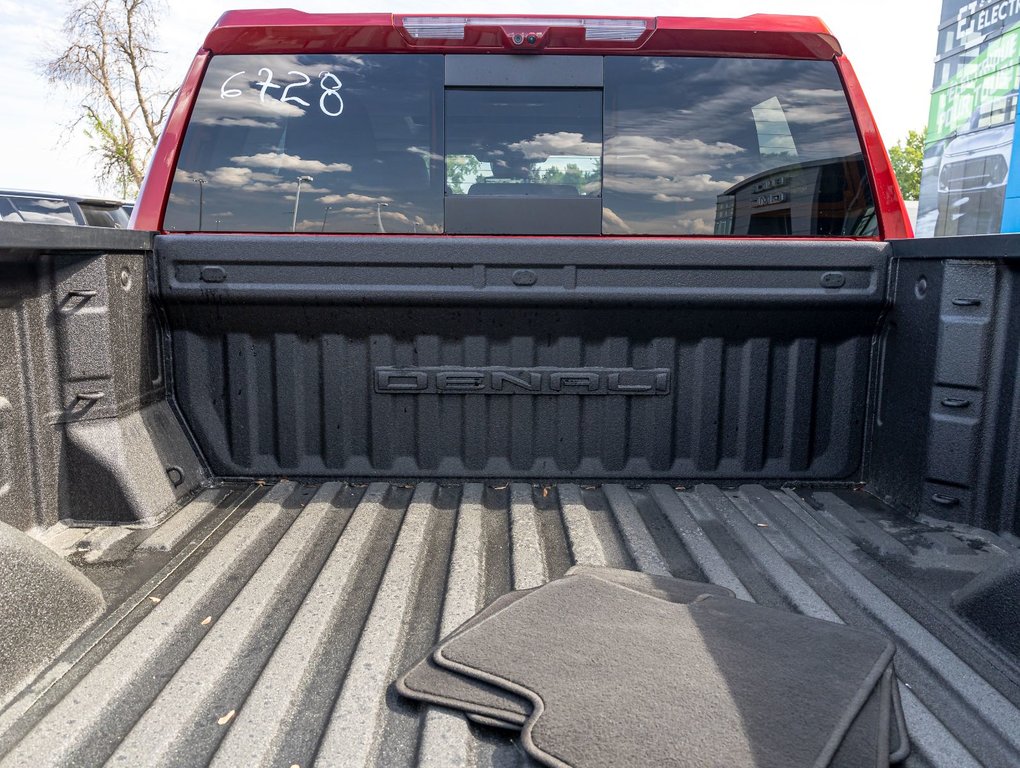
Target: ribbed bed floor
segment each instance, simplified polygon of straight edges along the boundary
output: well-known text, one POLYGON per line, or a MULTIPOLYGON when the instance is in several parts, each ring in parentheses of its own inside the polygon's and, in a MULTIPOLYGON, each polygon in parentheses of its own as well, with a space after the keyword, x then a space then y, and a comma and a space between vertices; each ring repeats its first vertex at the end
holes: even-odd
POLYGON ((699 485, 694 488, 508 484, 308 484, 281 480, 273 486, 229 484, 207 491, 157 529, 116 539, 124 561, 160 563, 145 585, 84 636, 34 686, 0 713, 0 765, 227 766, 509 766, 530 764, 514 741, 440 709, 410 706, 392 692, 390 682, 434 643, 502 592, 540 585, 575 563, 621 567, 716 582, 745 599, 886 632, 898 641, 897 666, 916 766, 1016 766, 1020 761, 1020 673, 1015 662, 942 607, 943 596, 994 560, 1017 549, 1015 540, 895 518, 862 492, 699 485))

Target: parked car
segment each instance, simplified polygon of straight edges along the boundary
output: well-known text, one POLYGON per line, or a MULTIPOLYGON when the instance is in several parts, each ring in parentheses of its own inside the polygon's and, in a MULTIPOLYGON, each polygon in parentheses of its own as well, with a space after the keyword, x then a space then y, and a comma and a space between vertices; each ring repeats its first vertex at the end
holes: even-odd
POLYGON ((85 197, 29 191, 0 189, 0 220, 5 221, 50 224, 77 225, 116 228, 127 228, 132 204, 118 200, 92 197, 85 197))

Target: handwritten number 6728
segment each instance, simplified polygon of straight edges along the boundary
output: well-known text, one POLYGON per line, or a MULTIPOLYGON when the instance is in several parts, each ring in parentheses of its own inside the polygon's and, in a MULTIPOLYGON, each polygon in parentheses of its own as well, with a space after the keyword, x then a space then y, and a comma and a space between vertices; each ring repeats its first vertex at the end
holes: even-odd
MULTIPOLYGON (((259 88, 259 101, 265 103, 267 95, 272 96, 271 90, 282 89, 280 96, 281 103, 293 103, 306 107, 310 106, 309 102, 291 93, 292 89, 310 87, 313 80, 306 74, 298 71, 288 71, 288 75, 301 79, 285 85, 274 82, 274 74, 271 69, 264 67, 258 70, 259 79, 253 84, 259 88)), ((339 92, 343 84, 335 74, 323 71, 319 73, 319 85, 322 91, 319 100, 319 106, 324 115, 336 117, 342 114, 344 107, 343 99, 339 92)), ((231 74, 221 84, 220 99, 238 98, 243 95, 243 89, 230 86, 233 79, 246 75, 246 70, 231 74)))

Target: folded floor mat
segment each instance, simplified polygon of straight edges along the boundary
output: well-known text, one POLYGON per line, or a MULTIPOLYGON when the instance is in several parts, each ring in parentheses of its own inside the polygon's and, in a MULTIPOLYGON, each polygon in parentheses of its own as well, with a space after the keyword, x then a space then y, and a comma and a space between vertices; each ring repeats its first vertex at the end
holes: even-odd
MULTIPOLYGON (((454 674, 435 664, 431 652, 396 681, 395 688, 403 696, 428 703, 454 708, 483 718, 482 723, 491 726, 519 729, 531 714, 532 706, 528 700, 503 689, 478 680, 454 674)), ((658 599, 680 603, 690 602, 704 595, 733 597, 731 590, 711 584, 684 580, 663 576, 656 576, 632 571, 576 565, 567 572, 566 576, 581 575, 613 583, 658 599)), ((506 607, 534 590, 521 590, 503 595, 447 637, 444 642, 506 607)))
POLYGON ((829 764, 833 768, 861 768, 861 766, 880 766, 884 768, 889 765, 891 729, 893 719, 892 704, 892 687, 896 683, 891 664, 883 675, 873 695, 868 699, 860 710, 829 764))
POLYGON ((891 724, 890 749, 890 763, 898 763, 906 759, 910 753, 910 745, 906 722, 905 714, 903 709, 898 679, 893 675, 892 697, 894 718, 891 724))
MULTIPOLYGON (((892 658, 893 646, 884 638, 844 626, 731 599, 711 597, 689 605, 669 603, 599 579, 576 575, 545 585, 479 620, 442 644, 433 656, 441 666, 527 697, 534 708, 522 731, 522 743, 531 755, 547 765, 598 767, 640 765, 787 768, 830 765, 852 725, 881 685, 892 658)), ((882 740, 881 727, 871 740, 846 746, 862 754, 840 753, 841 765, 876 765, 882 740)))
MULTIPOLYGON (((878 745, 879 751, 876 756, 876 766, 900 763, 910 755, 910 744, 907 735, 905 716, 899 690, 899 684, 891 665, 885 674, 889 677, 888 694, 884 687, 879 695, 885 700, 891 700, 891 718, 883 716, 884 720, 876 725, 874 721, 868 721, 860 716, 855 720, 846 739, 874 738, 875 728, 884 728, 887 721, 889 731, 888 750, 886 750, 880 734, 878 745), (889 751, 887 759, 882 758, 885 751, 889 751)), ((447 705, 465 711, 466 718, 479 725, 486 727, 519 732, 523 724, 522 719, 515 713, 513 719, 505 719, 477 714, 454 702, 447 705)), ((515 700, 525 703, 525 708, 529 714, 532 708, 530 702, 506 692, 504 702, 515 700)), ((845 755, 857 756, 855 752, 847 747, 845 739, 841 751, 845 755)), ((839 766, 839 752, 830 765, 839 766)), ((495 692, 493 699, 500 694, 493 685, 490 689, 495 692)), ((442 670, 448 674, 454 674, 446 670, 442 670)), ((488 686, 488 684, 479 682, 478 684, 488 686)))
MULTIPOLYGON (((889 694, 892 706, 892 718, 888 721, 889 733, 888 759, 883 761, 884 747, 880 740, 878 746, 879 750, 876 761, 877 766, 900 763, 910 755, 910 747, 906 729, 905 717, 899 692, 899 684, 891 666, 887 671, 891 684, 889 694)), ((490 717, 465 711, 466 718, 479 725, 490 728, 520 732, 522 723, 490 717)), ((846 747, 846 739, 852 739, 858 730, 868 738, 868 734, 874 734, 874 725, 859 716, 854 722, 840 750, 848 755, 855 754, 846 747)), ((831 764, 834 768, 839 765, 839 751, 831 764)), ((531 705, 528 701, 527 708, 530 714, 531 705)), ((884 690, 880 694, 883 698, 887 695, 884 690)), ((879 727, 884 727, 880 722, 879 727)))

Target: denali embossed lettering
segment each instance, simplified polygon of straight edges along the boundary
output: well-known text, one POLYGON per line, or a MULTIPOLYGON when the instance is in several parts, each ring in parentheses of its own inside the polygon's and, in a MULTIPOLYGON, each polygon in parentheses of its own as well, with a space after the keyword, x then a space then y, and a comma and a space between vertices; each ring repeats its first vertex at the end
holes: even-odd
POLYGON ((410 368, 376 367, 375 372, 375 392, 389 394, 508 394, 577 395, 664 395, 670 393, 671 375, 668 369, 591 368, 575 369, 549 368, 477 368, 421 367, 410 368))

